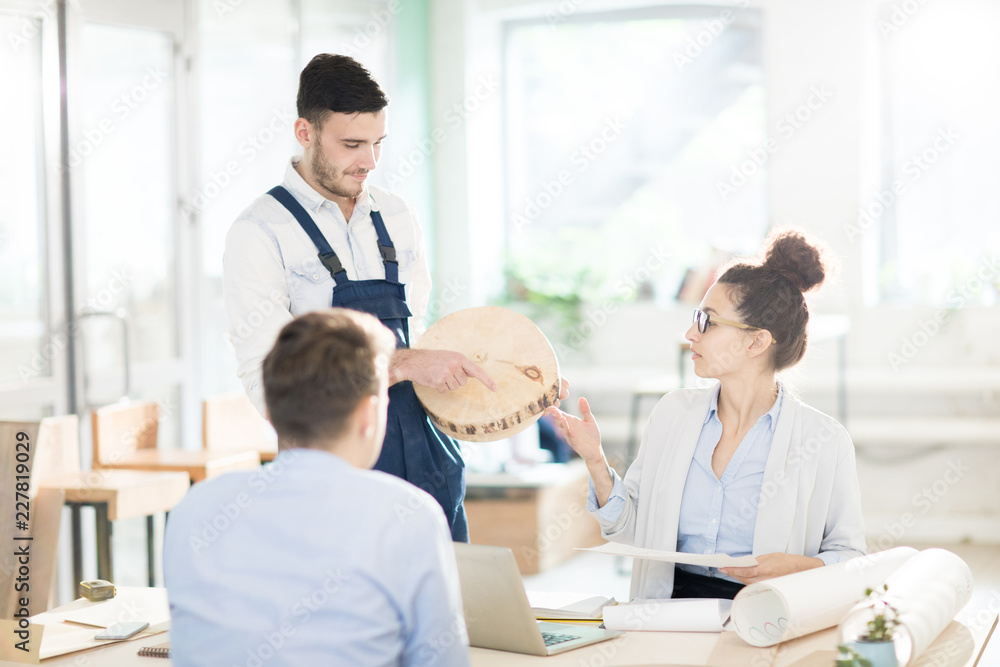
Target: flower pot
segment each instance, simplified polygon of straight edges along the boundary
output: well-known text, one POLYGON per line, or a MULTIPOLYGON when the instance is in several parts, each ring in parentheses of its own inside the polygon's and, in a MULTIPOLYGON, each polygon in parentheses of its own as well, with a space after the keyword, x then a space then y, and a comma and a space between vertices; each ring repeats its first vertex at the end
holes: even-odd
POLYGON ((867 659, 872 663, 872 667, 898 667, 898 662, 896 656, 894 643, 890 640, 886 641, 871 641, 860 640, 846 644, 861 657, 867 659))

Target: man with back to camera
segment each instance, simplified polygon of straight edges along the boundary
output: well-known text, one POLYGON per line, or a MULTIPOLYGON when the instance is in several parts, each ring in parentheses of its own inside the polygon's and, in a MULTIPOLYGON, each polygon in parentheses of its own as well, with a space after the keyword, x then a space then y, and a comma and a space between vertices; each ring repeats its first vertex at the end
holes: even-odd
POLYGON ((454 553, 446 520, 430 495, 389 475, 368 470, 378 457, 386 426, 389 357, 394 353, 395 337, 372 316, 349 309, 330 309, 301 316, 285 326, 263 364, 263 381, 268 414, 279 436, 279 453, 270 470, 234 472, 195 485, 171 514, 164 542, 164 571, 171 611, 171 656, 177 665, 468 665, 468 645, 454 553))
POLYGON ((423 238, 413 210, 405 201, 381 188, 366 186, 367 176, 376 166, 387 131, 387 97, 365 68, 350 57, 320 53, 301 72, 294 134, 304 151, 301 158, 291 158, 282 184, 252 203, 237 219, 227 235, 224 262, 224 295, 240 378, 249 397, 263 415, 261 362, 281 328, 296 315, 332 306, 351 308, 373 314, 395 333, 397 349, 389 361, 389 414, 385 443, 375 468, 406 479, 431 494, 442 506, 455 541, 469 540, 463 502, 465 490, 464 463, 457 442, 435 429, 413 391, 413 382, 445 391, 455 390, 474 377, 495 391, 496 383, 477 365, 458 352, 411 350, 410 318, 419 325, 426 313, 431 290, 423 238))

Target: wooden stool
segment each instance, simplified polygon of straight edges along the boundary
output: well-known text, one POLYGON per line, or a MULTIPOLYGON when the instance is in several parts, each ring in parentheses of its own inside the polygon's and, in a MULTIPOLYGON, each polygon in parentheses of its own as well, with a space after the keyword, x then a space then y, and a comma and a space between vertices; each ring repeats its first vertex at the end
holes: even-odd
POLYGON ((223 451, 161 450, 157 448, 159 406, 154 402, 142 402, 136 401, 116 404, 100 408, 92 413, 94 468, 104 468, 187 473, 192 484, 233 470, 258 468, 260 464, 260 457, 257 451, 223 451))
POLYGON ((155 585, 154 515, 159 512, 167 513, 183 498, 190 485, 188 476, 180 472, 144 472, 106 469, 81 470, 79 454, 79 425, 76 415, 44 418, 39 425, 36 469, 39 487, 59 490, 65 495, 65 504, 71 508, 73 540, 73 574, 75 583, 83 580, 81 508, 87 506, 95 508, 98 577, 113 581, 112 538, 113 521, 146 516, 147 560, 149 586, 155 585))
POLYGON ((0 497, 0 534, 5 547, 0 550, 0 569, 9 585, 5 584, 0 594, 0 619, 13 619, 21 598, 30 600, 30 614, 36 614, 48 609, 54 588, 63 495, 58 489, 38 489, 38 422, 0 422, 0 479, 4 480, 4 492, 0 497), (18 576, 27 576, 30 589, 18 591, 16 585, 18 576), (29 561, 27 565, 21 562, 18 553, 23 549, 27 549, 29 561), (22 566, 30 569, 30 574, 21 573, 22 566))
POLYGON ((203 401, 203 446, 206 451, 221 452, 242 451, 247 449, 259 451, 261 461, 268 462, 273 460, 278 452, 276 433, 267 421, 262 418, 247 396, 242 392, 210 396, 203 401))

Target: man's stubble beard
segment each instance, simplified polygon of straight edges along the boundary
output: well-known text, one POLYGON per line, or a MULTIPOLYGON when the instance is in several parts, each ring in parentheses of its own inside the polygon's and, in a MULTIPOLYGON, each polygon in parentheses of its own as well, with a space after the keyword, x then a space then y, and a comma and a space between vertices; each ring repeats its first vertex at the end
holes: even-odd
MULTIPOLYGON (((325 189, 336 196, 350 198, 356 198, 364 192, 365 183, 361 183, 355 192, 348 191, 343 187, 338 185, 337 173, 335 171, 326 160, 322 152, 318 149, 313 155, 311 163, 312 172, 318 183, 325 189)), ((346 172, 342 172, 341 176, 346 175, 346 172)))

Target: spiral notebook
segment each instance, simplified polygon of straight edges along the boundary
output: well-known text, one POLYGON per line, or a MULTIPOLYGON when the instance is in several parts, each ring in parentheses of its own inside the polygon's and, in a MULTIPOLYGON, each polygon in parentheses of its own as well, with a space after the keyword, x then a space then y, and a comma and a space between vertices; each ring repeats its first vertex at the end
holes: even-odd
POLYGON ((138 651, 138 656, 147 657, 151 657, 170 658, 170 646, 169 641, 155 646, 144 647, 138 651))

